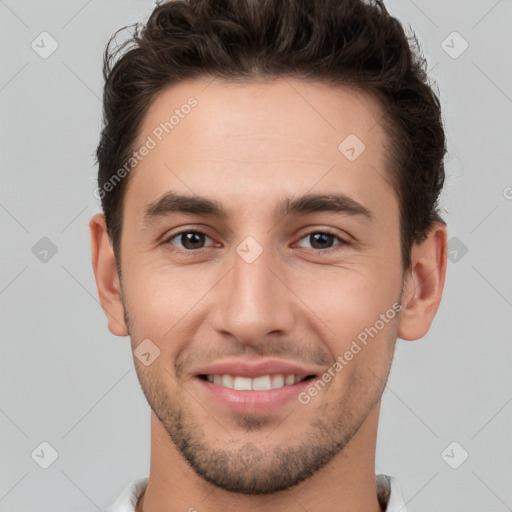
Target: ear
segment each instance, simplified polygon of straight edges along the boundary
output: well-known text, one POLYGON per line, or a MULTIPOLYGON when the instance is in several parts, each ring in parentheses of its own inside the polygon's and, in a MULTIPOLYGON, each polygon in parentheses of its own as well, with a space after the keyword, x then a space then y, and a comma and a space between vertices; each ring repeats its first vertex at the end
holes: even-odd
POLYGON ((438 309, 441 299, 445 280, 447 261, 447 233, 446 226, 440 222, 435 222, 431 228, 426 239, 419 244, 413 245, 411 253, 411 265, 406 274, 402 298, 402 307, 399 324, 398 337, 407 340, 415 340, 424 336, 428 331, 438 309))
POLYGON ((92 217, 89 224, 91 241, 92 259, 93 268, 100 302, 108 320, 108 327, 111 333, 118 336, 127 336, 129 332, 124 319, 124 308, 122 300, 121 288, 116 266, 116 262, 108 234, 106 226, 105 218, 103 214, 97 214, 92 217))

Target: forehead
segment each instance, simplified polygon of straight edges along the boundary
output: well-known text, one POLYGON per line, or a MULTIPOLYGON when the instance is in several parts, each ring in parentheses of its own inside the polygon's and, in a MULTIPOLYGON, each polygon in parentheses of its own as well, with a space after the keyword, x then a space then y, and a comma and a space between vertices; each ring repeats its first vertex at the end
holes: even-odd
MULTIPOLYGON (((142 122, 134 148, 138 149, 151 140, 151 148, 132 172, 127 194, 136 189, 138 199, 150 202, 167 190, 178 188, 185 192, 209 196, 214 189, 226 200, 247 189, 256 196, 275 192, 282 196, 296 194, 298 186, 303 193, 315 187, 323 188, 323 192, 346 182, 350 192, 364 200, 370 186, 390 187, 384 170, 387 166, 384 131, 380 123, 382 110, 378 100, 370 94, 345 87, 334 87, 321 83, 300 81, 289 78, 240 82, 230 82, 216 78, 203 78, 175 84, 161 91, 153 101, 142 122)), ((367 201, 376 199, 367 196, 367 201)))
POLYGON ((240 82, 229 82, 218 78, 212 79, 203 78, 179 83, 164 89, 154 99, 144 118, 139 134, 139 143, 144 135, 157 131, 161 124, 171 120, 172 127, 168 134, 164 130, 163 137, 172 133, 176 138, 185 131, 190 142, 198 142, 214 154, 222 152, 227 148, 233 149, 232 138, 239 140, 289 136, 289 145, 281 151, 279 145, 272 145, 273 151, 269 157, 289 154, 291 147, 295 147, 299 156, 317 156, 315 149, 338 149, 338 144, 348 133, 354 133, 367 145, 371 139, 384 135, 379 122, 382 116, 382 109, 377 99, 371 94, 344 86, 334 87, 323 83, 298 81, 291 78, 279 78, 272 80, 256 80, 240 82), (306 137, 311 144, 302 145, 306 137), (193 122, 183 122, 190 117, 193 122), (189 107, 189 103, 194 103, 195 107, 189 107))

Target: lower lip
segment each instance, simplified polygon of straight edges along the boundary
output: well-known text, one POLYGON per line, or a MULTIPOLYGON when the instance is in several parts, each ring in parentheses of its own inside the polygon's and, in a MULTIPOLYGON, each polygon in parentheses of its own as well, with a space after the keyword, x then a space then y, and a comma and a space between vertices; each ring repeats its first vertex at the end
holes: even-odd
POLYGON ((274 389, 261 391, 237 390, 215 384, 201 378, 196 378, 205 393, 210 396, 218 403, 234 412, 259 414, 271 412, 291 401, 298 399, 298 395, 308 387, 314 379, 310 379, 294 384, 274 389))

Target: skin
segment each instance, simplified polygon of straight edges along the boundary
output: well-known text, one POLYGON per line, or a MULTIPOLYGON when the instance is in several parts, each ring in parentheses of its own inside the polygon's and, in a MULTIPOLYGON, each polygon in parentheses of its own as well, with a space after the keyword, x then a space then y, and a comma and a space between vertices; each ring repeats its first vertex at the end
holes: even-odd
POLYGON ((287 79, 234 83, 204 78, 172 85, 155 98, 141 125, 136 147, 140 147, 155 128, 193 95, 199 104, 133 169, 124 199, 120 281, 103 214, 94 215, 90 223, 93 266, 101 302, 112 334, 131 337, 132 350, 149 337, 161 353, 148 367, 133 357, 139 380, 151 407, 151 458, 149 484, 137 507, 137 512, 209 511, 380 511, 375 484, 375 448, 381 397, 389 372, 397 336, 410 341, 426 334, 440 303, 446 269, 446 227, 435 223, 425 241, 412 247, 412 266, 404 272, 401 265, 398 200, 390 183, 385 147, 386 135, 378 121, 382 112, 377 100, 362 92, 287 79), (270 357, 308 367, 320 378, 363 332, 398 302, 403 308, 306 406, 293 399, 268 413, 235 412, 209 399, 194 373, 201 366, 225 359, 251 361, 270 357), (274 211, 283 199, 310 194, 343 193, 366 208, 372 217, 329 211, 282 215, 274 211), (175 213, 143 223, 146 208, 169 191, 218 201, 226 211, 225 219, 206 214, 175 213), (348 134, 355 134, 367 146, 355 161, 349 161, 337 148, 348 134), (249 235, 263 248, 258 258, 250 264, 237 254, 236 247, 249 235), (201 231, 207 235, 191 248, 177 232, 201 231), (327 232, 336 235, 316 245, 311 235, 327 232))

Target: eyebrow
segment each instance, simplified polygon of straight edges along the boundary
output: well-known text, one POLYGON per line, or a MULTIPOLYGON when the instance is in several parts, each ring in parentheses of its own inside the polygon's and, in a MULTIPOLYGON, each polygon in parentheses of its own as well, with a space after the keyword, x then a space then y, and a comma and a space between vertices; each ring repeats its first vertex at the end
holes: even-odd
POLYGON ((353 216, 361 216, 369 220, 373 220, 373 216, 369 210, 357 201, 342 193, 334 194, 308 194, 291 200, 287 199, 282 203, 279 209, 279 213, 283 216, 290 214, 296 214, 300 215, 321 212, 328 212, 341 213, 353 216))
MULTIPOLYGON (((370 221, 374 218, 371 212, 361 204, 343 193, 334 194, 309 194, 296 198, 287 198, 277 207, 276 214, 284 217, 290 214, 303 215, 320 212, 329 212, 340 213, 352 216, 360 216, 370 221)), ((217 201, 202 197, 179 194, 169 191, 153 202, 147 205, 143 219, 144 224, 149 226, 156 220, 177 213, 214 216, 224 220, 229 216, 221 204, 217 201)))

